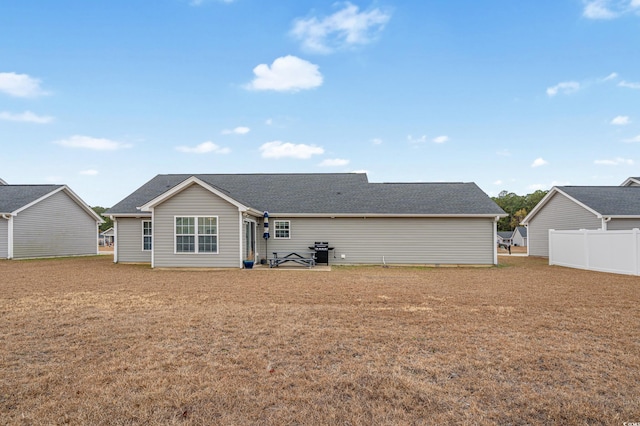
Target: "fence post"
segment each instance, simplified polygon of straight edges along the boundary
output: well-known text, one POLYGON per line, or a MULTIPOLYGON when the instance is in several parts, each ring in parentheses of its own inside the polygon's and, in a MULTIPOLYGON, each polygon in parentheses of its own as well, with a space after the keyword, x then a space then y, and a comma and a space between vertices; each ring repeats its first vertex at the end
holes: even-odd
POLYGON ((590 270, 590 255, 589 251, 588 230, 586 229, 581 229, 581 230, 583 234, 583 239, 585 258, 585 267, 590 270))
POLYGON ((553 265, 553 255, 554 249, 553 251, 552 237, 552 233, 556 230, 552 229, 549 229, 548 232, 548 238, 549 258, 549 265, 553 265))
POLYGON ((634 249, 634 256, 635 276, 640 275, 640 263, 638 258, 639 250, 638 243, 639 245, 639 240, 640 230, 637 228, 633 228, 632 233, 633 233, 634 243, 633 245, 634 249))

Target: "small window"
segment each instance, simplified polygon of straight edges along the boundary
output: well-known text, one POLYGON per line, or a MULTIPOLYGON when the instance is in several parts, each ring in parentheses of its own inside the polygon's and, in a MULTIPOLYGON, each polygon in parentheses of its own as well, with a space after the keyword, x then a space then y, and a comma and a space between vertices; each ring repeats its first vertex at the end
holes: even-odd
POLYGON ((286 220, 275 220, 274 223, 274 238, 279 239, 290 239, 290 221, 286 220))
POLYGON ((175 231, 175 247, 176 253, 217 253, 218 249, 217 244, 218 239, 217 232, 217 217, 175 217, 176 226, 175 231))
POLYGON ((148 251, 152 250, 152 221, 148 220, 144 220, 142 223, 143 248, 143 251, 148 251))

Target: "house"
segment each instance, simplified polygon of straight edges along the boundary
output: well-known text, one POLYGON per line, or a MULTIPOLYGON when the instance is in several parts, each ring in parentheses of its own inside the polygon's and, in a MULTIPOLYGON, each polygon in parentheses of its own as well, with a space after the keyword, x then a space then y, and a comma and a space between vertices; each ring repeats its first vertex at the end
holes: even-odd
POLYGON ((110 246, 113 245, 114 241, 114 237, 115 233, 113 227, 111 227, 106 230, 100 233, 100 245, 106 246, 110 246))
POLYGON ((528 237, 528 255, 549 257, 549 229, 562 230, 596 229, 609 230, 627 230, 640 227, 640 186, 627 185, 625 186, 563 186, 553 187, 549 192, 521 222, 527 227, 528 237))
POLYGON ((499 245, 512 245, 512 238, 513 232, 511 231, 501 231, 497 232, 497 241, 499 245))
POLYGON ((640 177, 630 177, 622 183, 621 186, 640 186, 640 177))
POLYGON ((9 185, 5 183, 0 186, 0 259, 9 259, 85 255, 98 254, 98 226, 105 221, 66 185, 9 185))
POLYGON ((326 174, 180 174, 158 175, 104 213, 114 221, 115 239, 114 262, 148 262, 153 267, 240 267, 245 259, 260 261, 271 257, 274 251, 309 251, 315 242, 328 242, 332 248, 330 262, 334 264, 497 264, 497 254, 495 244, 496 220, 507 215, 474 183, 369 183, 365 173, 330 173, 326 174), (265 211, 269 216, 270 239, 263 239, 265 211))
POLYGON ((514 230, 511 237, 512 243, 515 246, 527 247, 527 228, 523 226, 519 226, 514 229, 514 230))

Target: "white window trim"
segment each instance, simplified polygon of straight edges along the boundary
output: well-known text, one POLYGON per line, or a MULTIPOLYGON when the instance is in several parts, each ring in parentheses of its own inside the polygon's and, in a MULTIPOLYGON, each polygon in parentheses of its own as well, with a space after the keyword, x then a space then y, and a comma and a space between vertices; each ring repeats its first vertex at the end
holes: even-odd
MULTIPOLYGON (((179 255, 217 255, 220 251, 220 240, 219 217, 215 215, 174 215, 173 226, 174 243, 173 241, 174 254, 179 255), (194 218, 195 222, 194 226, 195 228, 195 234, 193 234, 195 238, 194 245, 195 252, 178 252, 177 249, 176 219, 176 218, 194 218), (204 234, 207 236, 216 236, 216 252, 199 252, 198 236, 199 238, 198 229, 198 218, 215 218, 216 222, 216 234, 204 234)), ((188 234, 180 234, 184 236, 188 234)))
POLYGON ((291 239, 291 221, 289 220, 273 220, 273 235, 274 239, 291 239), (277 234, 277 225, 275 225, 279 222, 286 222, 288 223, 288 227, 287 229, 288 233, 288 237, 278 237, 277 234))
POLYGON ((151 252, 153 249, 153 221, 150 219, 144 219, 146 220, 142 220, 141 224, 142 230, 142 239, 141 237, 142 243, 142 251, 145 252, 151 252), (144 231, 145 229, 145 225, 144 227, 145 222, 149 222, 151 225, 151 234, 149 235, 145 235, 144 231), (145 249, 145 237, 150 237, 151 239, 151 248, 147 249, 145 249))

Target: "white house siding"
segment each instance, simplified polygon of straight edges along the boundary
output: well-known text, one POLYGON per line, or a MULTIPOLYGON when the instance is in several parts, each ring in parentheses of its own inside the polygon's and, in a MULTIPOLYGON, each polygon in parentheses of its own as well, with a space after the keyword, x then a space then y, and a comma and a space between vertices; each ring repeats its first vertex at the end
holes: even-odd
POLYGON ((154 267, 240 267, 241 263, 240 245, 241 235, 241 215, 238 208, 201 187, 197 185, 193 185, 170 198, 154 208, 154 267), (201 253, 203 254, 175 253, 175 216, 218 216, 218 254, 201 253))
POLYGON ((514 232, 513 239, 513 244, 517 246, 521 246, 523 247, 527 245, 527 238, 523 237, 519 232, 514 232))
MULTIPOLYGON (((307 251, 317 241, 327 242, 335 249, 329 253, 329 264, 380 264, 384 262, 391 264, 494 264, 494 222, 492 218, 323 218, 302 218, 270 217, 270 226, 272 238, 268 239, 268 248, 265 248, 265 240, 258 237, 259 251, 261 259, 268 252, 268 257, 272 257, 272 251, 307 251), (291 239, 274 239, 274 222, 281 219, 291 221, 291 239)), ((258 236, 262 235, 262 226, 258 226, 258 236)))
POLYGON ((8 258, 8 220, 0 217, 0 259, 4 259, 8 258))
POLYGON ((117 218, 117 234, 116 239, 117 261, 125 263, 151 263, 151 251, 143 251, 142 230, 142 220, 151 220, 150 216, 146 218, 117 218))
POLYGON ((602 228, 602 221, 591 212, 560 194, 555 193, 548 201, 530 221, 528 227, 528 245, 529 255, 548 257, 549 253, 549 242, 548 233, 549 229, 562 230, 597 229, 602 228))
POLYGON ((17 214, 14 218, 14 231, 13 235, 14 247, 14 258, 48 257, 97 254, 97 244, 98 236, 96 220, 62 190, 17 214))
POLYGON ((640 228, 640 219, 613 219, 607 223, 607 230, 630 230, 636 228, 640 228))

